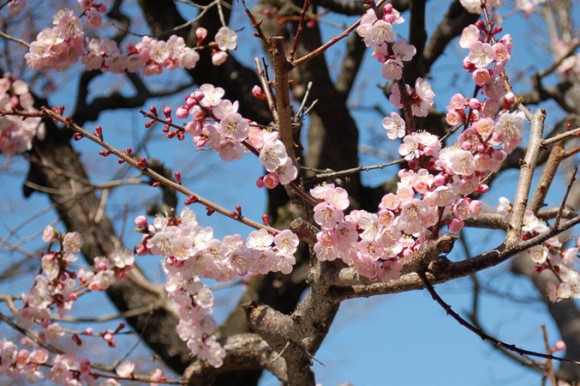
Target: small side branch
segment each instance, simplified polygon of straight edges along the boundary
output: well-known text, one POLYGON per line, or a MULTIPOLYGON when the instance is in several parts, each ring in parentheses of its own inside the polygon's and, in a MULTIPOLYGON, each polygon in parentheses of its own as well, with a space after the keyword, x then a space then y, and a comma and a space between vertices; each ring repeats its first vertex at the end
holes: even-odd
POLYGON ((536 165, 542 142, 543 133, 546 114, 544 110, 538 109, 534 114, 531 121, 531 130, 528 148, 525 158, 522 162, 520 176, 514 200, 514 208, 509 223, 509 227, 506 239, 508 244, 514 244, 520 240, 520 235, 523 222, 524 213, 527 208, 528 198, 533 175, 536 165))
POLYGON ((528 356, 537 357, 580 365, 580 362, 564 358, 554 356, 554 355, 532 351, 520 348, 513 344, 508 344, 485 333, 466 320, 453 310, 450 305, 445 302, 438 294, 428 279, 425 272, 420 271, 418 274, 427 290, 435 301, 446 311, 446 313, 452 317, 461 325, 477 335, 483 340, 486 340, 497 346, 514 352, 525 357, 528 356))

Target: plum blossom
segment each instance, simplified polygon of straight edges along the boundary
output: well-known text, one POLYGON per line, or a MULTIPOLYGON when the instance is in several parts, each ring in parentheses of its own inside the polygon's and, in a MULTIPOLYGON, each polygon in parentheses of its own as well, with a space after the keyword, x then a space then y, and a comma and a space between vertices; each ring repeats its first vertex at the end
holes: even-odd
POLYGON ((53 20, 54 27, 42 30, 37 36, 36 40, 31 43, 29 52, 25 54, 25 58, 28 65, 36 70, 45 71, 52 69, 59 71, 63 71, 69 68, 72 64, 76 63, 82 54, 83 48, 83 44, 82 37, 84 33, 82 29, 80 19, 74 15, 72 10, 66 9, 62 9, 55 14, 53 20))
POLYGON ((277 138, 277 133, 273 133, 274 135, 269 135, 265 136, 265 142, 263 147, 260 152, 259 157, 260 162, 263 164, 267 171, 273 172, 279 167, 285 164, 288 158, 284 144, 277 138))
POLYGON ((423 155, 437 157, 441 148, 441 144, 437 136, 426 132, 422 132, 418 133, 413 133, 404 137, 403 142, 399 148, 399 154, 409 160, 423 156, 423 155))
POLYGON ((215 36, 215 40, 218 46, 221 51, 231 50, 235 50, 237 47, 237 41, 238 37, 235 31, 231 30, 228 26, 222 26, 218 31, 215 36))
MULTIPOLYGON (((32 148, 32 142, 35 138, 42 140, 45 134, 45 127, 40 118, 27 118, 16 116, 7 115, 0 117, 0 153, 10 156, 24 152, 32 148)), ((26 83, 20 80, 14 78, 6 74, 4 78, 0 78, 0 108, 7 110, 18 109, 30 112, 38 111, 33 106, 34 102, 33 98, 26 83)))
POLYGON ((470 48, 470 52, 466 58, 478 68, 484 68, 489 64, 496 59, 496 54, 492 46, 488 43, 484 43, 480 41, 476 41, 471 44, 470 48))
POLYGON ((470 49, 472 45, 476 42, 480 40, 480 30, 474 25, 472 24, 466 27, 465 27, 462 33, 459 43, 459 47, 466 49, 470 49))
POLYGON ((404 120, 400 116, 397 112, 392 112, 390 117, 383 118, 382 124, 387 132, 387 137, 392 140, 399 138, 405 137, 405 129, 406 125, 404 120))

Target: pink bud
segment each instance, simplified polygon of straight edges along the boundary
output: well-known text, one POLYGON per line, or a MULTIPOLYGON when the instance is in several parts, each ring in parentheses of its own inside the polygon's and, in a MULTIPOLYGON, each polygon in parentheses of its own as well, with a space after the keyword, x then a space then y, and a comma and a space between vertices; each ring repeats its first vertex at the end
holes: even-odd
POLYGON ((142 256, 146 254, 147 253, 147 249, 144 243, 139 243, 135 248, 135 253, 140 256, 142 256))
POLYGON ((263 188, 265 187, 264 178, 265 177, 259 177, 256 182, 256 186, 259 188, 263 188))
POLYGON ((450 231, 455 233, 459 232, 462 228, 464 224, 464 222, 460 220, 456 219, 453 219, 448 226, 450 231))
POLYGON ((141 215, 142 216, 137 216, 135 219, 135 225, 140 228, 145 229, 147 228, 148 224, 147 218, 145 216, 141 215))
POLYGON ((476 200, 474 200, 470 202, 468 210, 471 217, 475 217, 477 216, 481 213, 482 203, 483 205, 482 201, 476 200))
POLYGON ((227 59, 228 55, 226 52, 221 51, 217 51, 212 54, 212 64, 215 66, 219 66, 224 63, 227 59))
POLYGON ((196 90, 195 92, 191 94, 192 97, 199 102, 200 101, 204 98, 205 95, 204 95, 203 91, 199 90, 196 90))
POLYGON ((196 29, 195 33, 198 40, 198 44, 200 43, 206 38, 208 33, 207 29, 203 28, 204 27, 200 27, 196 29))
POLYGON ((180 106, 176 111, 176 115, 179 119, 183 119, 187 118, 189 112, 189 108, 185 106, 180 106))
POLYGON ((486 184, 480 184, 476 189, 475 191, 479 193, 484 193, 488 191, 489 190, 489 186, 486 184))
POLYGON ((476 68, 475 64, 467 59, 467 57, 466 57, 463 62, 463 68, 469 72, 473 72, 476 68))
POLYGON ((491 77, 488 70, 486 69, 475 69, 477 70, 473 71, 472 76, 473 79, 476 84, 477 85, 481 87, 487 83, 490 79, 491 77))
POLYGON ((454 109, 459 110, 463 109, 465 104, 465 98, 462 94, 458 93, 452 96, 450 102, 451 105, 454 109))
POLYGON ((440 174, 434 177, 434 185, 438 187, 444 185, 446 182, 446 178, 444 175, 440 174))
POLYGON ((508 109, 512 106, 513 106, 516 101, 516 97, 513 92, 509 92, 504 95, 504 100, 503 107, 504 109, 508 109))
POLYGON ((265 177, 264 175, 263 181, 264 185, 269 189, 273 189, 274 188, 279 184, 279 180, 277 175, 273 173, 268 173, 265 177))
POLYGON ((470 98, 468 104, 471 109, 481 110, 481 101, 476 98, 470 98))
POLYGON ((468 141, 464 141, 460 144, 460 148, 463 150, 465 150, 469 151, 472 147, 472 143, 468 141))
POLYGON ((265 100, 266 98, 266 96, 264 92, 261 87, 260 87, 256 85, 252 88, 252 95, 258 99, 265 100))
POLYGON ((562 340, 558 340, 555 344, 553 348, 552 347, 552 351, 556 352, 557 351, 565 351, 567 348, 566 343, 562 340))

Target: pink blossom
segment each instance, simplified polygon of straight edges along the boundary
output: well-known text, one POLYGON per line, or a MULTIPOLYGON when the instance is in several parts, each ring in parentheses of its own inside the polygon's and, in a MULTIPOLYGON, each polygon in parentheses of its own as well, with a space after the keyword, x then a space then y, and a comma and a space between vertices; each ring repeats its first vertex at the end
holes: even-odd
POLYGON ((467 57, 470 62, 474 64, 478 68, 484 68, 489 64, 496 59, 495 51, 490 44, 481 42, 482 41, 477 41, 472 44, 470 48, 470 52, 467 57))
POLYGON ((398 58, 389 58, 383 63, 381 72, 384 78, 388 80, 397 80, 401 79, 403 73, 402 68, 403 70, 403 65, 402 61, 398 58))
POLYGON ((285 164, 288 158, 284 144, 280 140, 276 139, 268 138, 269 140, 265 141, 264 145, 260 152, 259 157, 260 161, 267 171, 272 172, 276 171, 277 168, 285 164))
POLYGON ((435 94, 432 90, 430 85, 425 81, 421 78, 417 78, 415 85, 415 93, 411 94, 411 106, 413 115, 420 117, 424 117, 427 116, 429 108, 433 105, 433 101, 435 94))
POLYGON ((231 50, 235 50, 237 47, 237 39, 238 37, 235 31, 231 30, 228 26, 222 26, 218 31, 215 36, 215 40, 218 46, 221 51, 231 50))
POLYGON ((286 161, 283 165, 279 166, 276 172, 278 176, 279 180, 281 184, 286 185, 293 181, 297 178, 298 173, 298 169, 293 165, 292 160, 288 157, 286 161))
POLYGON ((343 211, 325 202, 321 202, 314 207, 314 219, 316 223, 320 225, 326 229, 331 229, 335 227, 338 223, 342 221, 344 216, 343 211))
POLYGON ((230 138, 238 142, 240 142, 246 139, 248 135, 248 123, 241 115, 236 113, 226 115, 220 122, 219 125, 219 130, 222 136, 226 138, 230 138))
POLYGON ((216 87, 210 84, 204 84, 199 87, 199 91, 203 92, 203 99, 199 100, 200 105, 206 108, 210 108, 219 104, 221 100, 225 93, 224 89, 220 88, 221 87, 216 87))
POLYGON ((464 28, 459 43, 460 48, 470 49, 472 45, 480 39, 480 30, 474 25, 472 24, 464 28))
POLYGON ((228 56, 229 55, 225 52, 221 51, 217 51, 213 52, 211 57, 212 61, 213 66, 219 66, 223 64, 227 60, 228 56))
POLYGON ((405 126, 406 128, 405 122, 397 112, 392 112, 390 117, 383 118, 382 123, 383 126, 387 132, 387 137, 392 140, 404 137, 405 133, 405 126))
POLYGON ((274 189, 279 184, 279 180, 278 176, 274 173, 269 173, 264 176, 262 181, 263 181, 264 186, 269 189, 274 189))

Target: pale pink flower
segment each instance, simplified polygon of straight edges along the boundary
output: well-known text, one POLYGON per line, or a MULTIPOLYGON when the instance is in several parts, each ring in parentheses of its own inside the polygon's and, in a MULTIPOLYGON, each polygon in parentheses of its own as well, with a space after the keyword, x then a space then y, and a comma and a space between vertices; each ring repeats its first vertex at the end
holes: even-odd
POLYGON ((288 230, 284 230, 275 236, 274 237, 274 243, 278 250, 284 253, 289 254, 293 254, 296 252, 299 242, 298 237, 292 231, 288 230))
POLYGON ((123 249, 117 249, 111 254, 110 258, 115 266, 120 269, 128 268, 134 265, 135 260, 133 252, 130 250, 125 248, 123 249))
POLYGON ((545 246, 541 245, 535 245, 527 250, 527 253, 536 264, 542 264, 547 260, 548 256, 548 250, 545 246))
POLYGON ((70 232, 64 235, 63 242, 63 248, 65 252, 70 253, 79 253, 80 249, 83 245, 83 241, 81 235, 77 232, 70 232))
POLYGON ((440 165, 444 165, 445 169, 451 174, 464 175, 472 175, 475 171, 473 154, 469 151, 463 150, 455 146, 451 146, 442 150, 439 157, 440 165))
POLYGON ((501 145, 508 151, 513 150, 521 141, 523 134, 525 117, 524 117, 523 113, 518 111, 519 112, 505 113, 501 115, 495 125, 494 132, 490 141, 492 144, 501 145))
POLYGON ((45 227, 42 235, 42 239, 45 243, 49 243, 55 238, 56 234, 55 228, 49 225, 45 227))
POLYGON ((410 61, 416 53, 416 49, 413 45, 409 44, 404 40, 400 39, 393 44, 392 49, 395 56, 399 58, 403 61, 410 61))
POLYGON ((472 45, 480 39, 480 30, 474 25, 472 24, 464 28, 459 43, 459 47, 466 49, 470 49, 472 45))
POLYGON ((278 176, 279 181, 282 185, 286 185, 295 180, 298 174, 298 169, 293 165, 292 160, 288 157, 286 161, 283 165, 279 166, 276 172, 278 176))
POLYGON ((399 138, 405 137, 405 129, 406 125, 404 120, 400 116, 397 112, 392 112, 390 117, 386 117, 382 119, 382 124, 384 128, 387 132, 387 137, 392 140, 399 138))
POLYGON ((248 134, 248 122, 241 115, 236 113, 226 115, 220 122, 219 125, 219 130, 222 136, 226 138, 230 138, 238 142, 241 142, 247 138, 248 134))
POLYGON ((338 223, 342 221, 344 216, 343 211, 325 202, 321 202, 314 207, 314 219, 316 223, 320 225, 325 229, 331 229, 335 227, 338 223))
POLYGON ((388 282, 393 281, 399 279, 401 274, 402 266, 398 261, 389 259, 389 260, 384 261, 381 267, 381 272, 379 277, 382 282, 388 282))
POLYGON ((420 117, 424 117, 427 116, 429 108, 433 105, 433 101, 435 94, 432 90, 431 86, 425 81, 421 78, 417 78, 415 85, 415 93, 411 95, 411 106, 413 115, 420 117))
POLYGON ((401 213, 397 220, 398 220, 398 225, 401 230, 406 233, 409 234, 417 233, 425 229, 425 225, 423 219, 427 212, 426 207, 422 200, 416 199, 412 199, 412 200, 403 204, 401 213))
POLYGON ((284 144, 278 139, 272 140, 266 140, 263 147, 260 152, 259 157, 260 161, 267 171, 272 172, 276 171, 277 168, 285 164, 288 158, 284 144))
POLYGON ((220 88, 221 87, 216 87, 210 84, 204 84, 199 87, 199 91, 203 92, 203 99, 199 100, 200 105, 206 108, 210 108, 218 105, 221 101, 225 93, 224 89, 220 88))
POLYGON ((219 49, 223 51, 230 50, 235 50, 237 47, 237 37, 238 39, 237 33, 226 26, 222 26, 218 31, 215 36, 215 40, 218 45, 219 49))
POLYGON ((200 56, 197 51, 188 47, 184 47, 177 57, 180 67, 187 69, 191 69, 195 67, 200 58, 200 56))
POLYGON ((213 52, 211 57, 212 61, 213 66, 219 66, 223 64, 227 60, 228 56, 227 52, 221 51, 217 51, 213 52))
POLYGON ((384 78, 388 80, 398 80, 402 78, 403 70, 403 65, 402 61, 398 58, 390 58, 385 61, 382 66, 381 71, 384 78))
POLYGON ((470 48, 470 52, 467 57, 470 62, 474 64, 478 68, 484 68, 489 64, 496 59, 496 55, 494 50, 490 44, 481 42, 482 41, 477 41, 472 44, 470 48))

